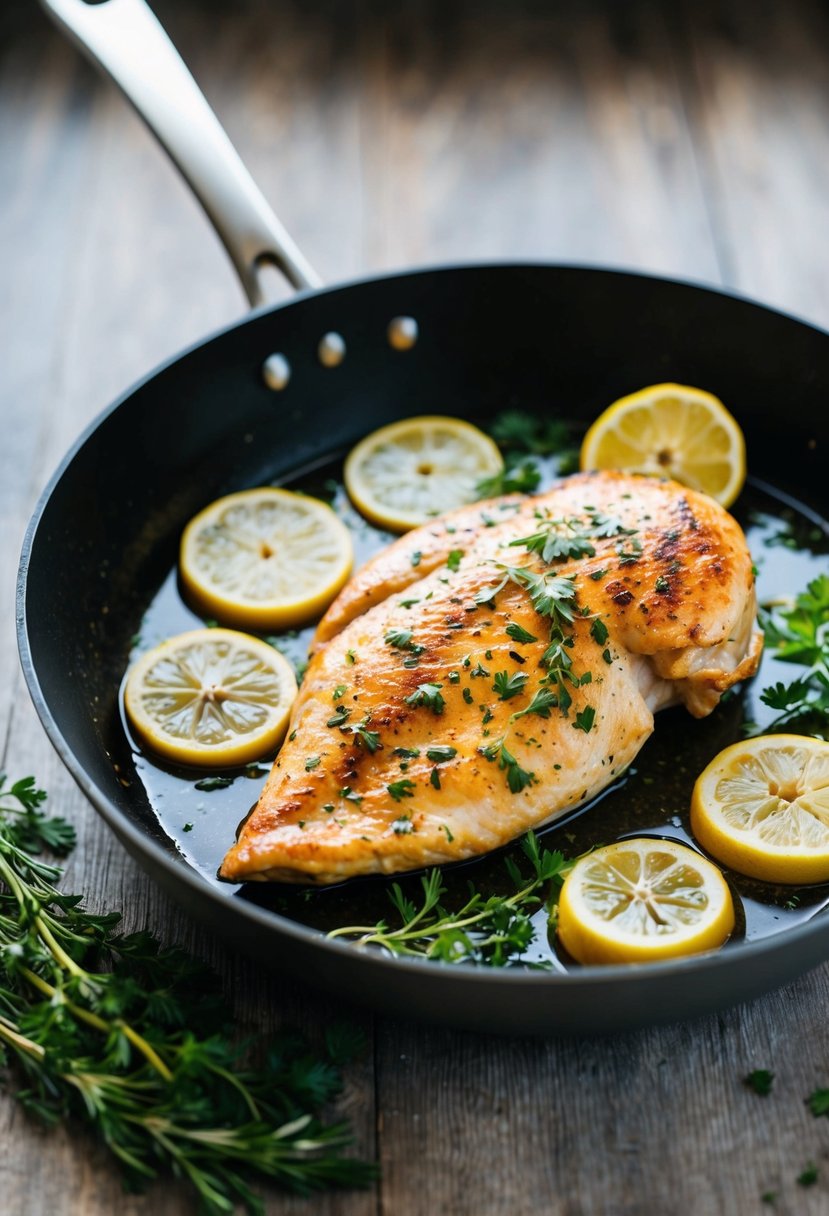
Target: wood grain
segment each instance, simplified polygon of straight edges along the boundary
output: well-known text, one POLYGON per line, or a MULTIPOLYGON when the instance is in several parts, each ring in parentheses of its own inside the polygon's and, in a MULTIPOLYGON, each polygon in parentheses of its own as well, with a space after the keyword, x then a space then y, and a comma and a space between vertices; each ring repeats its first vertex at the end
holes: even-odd
MULTIPOLYGON (((543 258, 619 264, 720 282, 829 323, 829 20, 822 4, 636 0, 628 4, 410 0, 251 0, 231 5, 163 0, 158 11, 281 217, 326 278, 345 278, 367 268, 474 257, 543 258)), ((349 1073, 340 1108, 354 1123, 358 1152, 380 1158, 384 1179, 374 1191, 300 1201, 270 1194, 267 1212, 369 1216, 519 1216, 541 1208, 553 1216, 706 1215, 760 1212, 763 1191, 777 1191, 779 1213, 824 1213, 829 1193, 829 1134, 802 1103, 814 1086, 829 1084, 825 1026, 829 973, 824 967, 780 993, 706 1021, 601 1040, 530 1041, 458 1034, 336 1007, 365 1027, 372 1049, 349 1073), (776 1071, 773 1095, 760 1100, 741 1080, 755 1066, 776 1071), (821 1180, 807 1192, 795 1180, 809 1159, 820 1166, 821 1180)), ((244 311, 241 296, 216 239, 135 116, 34 11, 15 4, 0 13, 0 250, 3 266, 0 485, 0 717, 4 766, 12 776, 34 771, 80 830, 66 880, 96 907, 123 907, 127 927, 149 924, 167 940, 182 942, 217 965, 239 1023, 256 1034, 290 1022, 318 1035, 334 1002, 238 959, 181 915, 120 850, 51 754, 18 676, 13 634, 13 572, 25 523, 43 483, 73 437, 125 385, 178 348, 244 311)), ((115 1168, 81 1130, 42 1133, 6 1095, 0 1098, 0 1207, 9 1216, 171 1215, 192 1210, 176 1187, 156 1187, 147 1199, 123 1197, 115 1168)))

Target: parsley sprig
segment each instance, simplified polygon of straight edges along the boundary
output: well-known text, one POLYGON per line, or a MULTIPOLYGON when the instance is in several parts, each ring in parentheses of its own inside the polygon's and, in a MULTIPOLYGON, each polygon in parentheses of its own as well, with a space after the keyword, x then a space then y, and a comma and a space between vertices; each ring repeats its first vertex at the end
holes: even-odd
POLYGON ((522 958, 537 935, 531 917, 545 902, 552 911, 564 879, 574 863, 566 860, 561 853, 541 847, 534 833, 530 832, 521 840, 521 847, 530 864, 530 875, 523 874, 513 859, 507 858, 505 863, 513 891, 507 896, 482 894, 469 882, 467 899, 459 908, 447 908, 443 901, 448 892, 439 869, 432 869, 421 877, 421 897, 419 904, 407 897, 397 882, 387 894, 401 922, 393 927, 385 918, 374 925, 341 927, 327 934, 330 938, 346 937, 362 947, 377 946, 394 955, 425 958, 446 963, 467 963, 481 966, 502 967, 519 963, 537 969, 549 969, 552 964, 546 961, 528 963, 522 958))
POLYGON ((805 591, 798 594, 792 607, 760 609, 760 619, 768 647, 774 651, 774 657, 782 661, 800 665, 806 670, 789 684, 779 681, 761 692, 761 701, 779 713, 763 731, 778 731, 796 726, 801 732, 829 740, 829 575, 820 575, 809 583, 805 591))
POLYGON ((94 914, 82 909, 80 896, 60 892, 61 870, 37 856, 44 848, 64 856, 76 842, 72 826, 41 811, 46 795, 28 777, 8 787, 0 779, 0 1051, 24 1083, 16 1095, 26 1110, 46 1124, 88 1122, 116 1157, 130 1189, 139 1190, 161 1175, 185 1179, 206 1216, 227 1216, 241 1203, 249 1213, 262 1213, 263 1206, 248 1184, 252 1177, 273 1180, 293 1191, 307 1192, 331 1185, 365 1185, 374 1174, 373 1167, 341 1155, 351 1139, 346 1124, 322 1124, 315 1113, 339 1091, 339 1066, 360 1047, 352 1034, 331 1032, 324 1052, 312 1051, 301 1038, 283 1032, 261 1059, 252 1060, 252 1044, 232 1040, 224 1029, 225 1006, 212 973, 178 947, 163 948, 150 933, 117 934, 118 913, 94 914))

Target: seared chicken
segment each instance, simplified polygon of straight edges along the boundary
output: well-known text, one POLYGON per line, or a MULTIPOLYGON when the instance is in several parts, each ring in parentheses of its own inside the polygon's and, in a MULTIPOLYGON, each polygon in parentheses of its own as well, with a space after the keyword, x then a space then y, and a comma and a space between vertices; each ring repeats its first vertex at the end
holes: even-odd
POLYGON ((482 854, 590 800, 628 766, 653 730, 655 710, 682 702, 696 718, 710 713, 726 688, 756 672, 760 654, 752 562, 741 529, 730 515, 710 498, 673 483, 615 473, 576 475, 536 498, 512 497, 467 506, 403 536, 359 571, 334 602, 316 632, 313 655, 294 708, 288 736, 261 796, 220 868, 224 879, 327 884, 357 875, 398 872, 482 854))

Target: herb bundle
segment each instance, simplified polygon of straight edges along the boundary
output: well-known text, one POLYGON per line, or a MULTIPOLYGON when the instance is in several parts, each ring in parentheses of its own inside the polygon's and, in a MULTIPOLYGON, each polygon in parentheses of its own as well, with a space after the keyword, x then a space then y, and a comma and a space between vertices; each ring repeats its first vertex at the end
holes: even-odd
POLYGON ((760 609, 760 619, 768 647, 774 651, 774 657, 784 662, 798 664, 807 670, 789 683, 778 682, 762 691, 761 701, 779 713, 766 728, 765 732, 795 729, 801 733, 829 739, 829 575, 820 575, 809 583, 805 591, 798 594, 792 606, 760 609))
POLYGON ((44 848, 64 856, 76 843, 72 826, 41 811, 46 795, 28 778, 9 786, 0 778, 0 1055, 25 1082, 16 1095, 27 1111, 49 1125, 80 1118, 91 1126, 119 1161, 128 1190, 139 1190, 162 1174, 189 1182, 203 1214, 225 1216, 241 1203, 249 1213, 262 1213, 262 1203, 249 1187, 249 1178, 270 1179, 293 1191, 307 1192, 331 1185, 364 1185, 374 1176, 373 1166, 341 1155, 351 1139, 346 1124, 322 1124, 316 1113, 340 1089, 340 1066, 361 1046, 352 1030, 330 1032, 324 1052, 312 1051, 299 1036, 283 1032, 255 1065, 249 1062, 252 1044, 231 1041, 223 1027, 226 1017, 219 989, 209 970, 178 948, 162 948, 149 932, 117 935, 118 913, 95 915, 81 908, 81 897, 59 892, 60 869, 37 856, 44 848))
POLYGON ((387 894, 401 922, 394 926, 384 919, 371 926, 349 926, 336 929, 327 934, 330 938, 343 937, 353 940, 360 946, 377 946, 394 955, 422 958, 450 963, 467 963, 498 968, 517 963, 536 969, 550 969, 550 961, 528 962, 522 957, 537 935, 531 916, 546 904, 554 917, 561 886, 574 861, 566 861, 561 853, 541 848, 534 833, 530 832, 521 840, 521 847, 530 864, 530 875, 524 875, 511 857, 504 861, 513 890, 511 894, 485 896, 469 882, 467 900, 455 910, 443 906, 447 892, 440 870, 432 869, 421 877, 421 898, 418 904, 407 897, 397 882, 387 894))

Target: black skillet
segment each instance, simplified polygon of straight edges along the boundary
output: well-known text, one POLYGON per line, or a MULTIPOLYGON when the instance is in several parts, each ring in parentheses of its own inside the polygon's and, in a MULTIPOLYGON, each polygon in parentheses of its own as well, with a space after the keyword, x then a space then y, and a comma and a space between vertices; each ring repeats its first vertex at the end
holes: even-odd
MULTIPOLYGON (((161 140, 197 194, 230 253, 252 305, 260 304, 259 269, 274 263, 301 292, 289 304, 259 310, 180 355, 125 393, 81 437, 44 491, 25 538, 18 588, 18 640, 29 690, 48 735, 77 783, 131 854, 183 907, 261 963, 287 969, 343 996, 396 1012, 462 1026, 506 1032, 608 1031, 701 1014, 766 992, 829 958, 829 918, 820 914, 758 940, 733 944, 718 954, 640 968, 584 968, 550 974, 526 969, 497 970, 406 961, 325 939, 317 930, 209 880, 188 862, 158 822, 125 742, 117 697, 133 636, 175 559, 181 527, 204 504, 230 489, 283 480, 338 457, 371 428, 403 416, 434 411, 483 419, 510 404, 543 410, 584 424, 615 398, 642 385, 668 379, 705 386, 727 401, 747 434, 752 475, 812 506, 813 518, 827 514, 826 393, 829 382, 829 335, 795 319, 724 293, 642 275, 558 265, 447 266, 382 276, 322 290, 255 187, 168 40, 142 0, 114 0, 90 7, 80 0, 43 0, 54 17, 116 81, 161 140), (402 350, 389 339, 389 326, 402 317, 416 321, 417 339, 402 350)), ((671 735, 679 768, 689 719, 671 735)))

